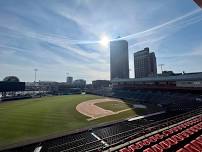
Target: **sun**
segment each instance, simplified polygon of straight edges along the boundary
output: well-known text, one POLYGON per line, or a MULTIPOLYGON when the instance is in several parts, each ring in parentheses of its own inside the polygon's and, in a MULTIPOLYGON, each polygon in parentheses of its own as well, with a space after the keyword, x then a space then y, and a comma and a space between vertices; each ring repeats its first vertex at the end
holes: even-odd
POLYGON ((109 37, 105 35, 103 35, 100 40, 99 42, 102 46, 107 47, 110 41, 109 37))

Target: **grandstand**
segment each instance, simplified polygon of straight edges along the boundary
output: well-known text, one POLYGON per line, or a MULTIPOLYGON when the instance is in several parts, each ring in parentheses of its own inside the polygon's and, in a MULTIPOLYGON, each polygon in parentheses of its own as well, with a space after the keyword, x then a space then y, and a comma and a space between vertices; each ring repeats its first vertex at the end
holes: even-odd
POLYGON ((53 139, 42 141, 28 145, 6 150, 3 152, 31 152, 35 151, 46 152, 74 152, 81 151, 85 152, 87 151, 91 152, 96 151, 114 151, 127 152, 138 151, 151 152, 156 151, 157 148, 160 151, 164 151, 165 149, 173 151, 179 150, 182 151, 184 146, 186 150, 187 149, 192 149, 196 147, 202 147, 198 142, 201 138, 202 128, 202 123, 201 108, 199 108, 186 113, 182 112, 168 113, 164 112, 145 117, 138 118, 134 119, 130 119, 111 124, 106 125, 87 129, 83 131, 72 134, 67 135, 53 139))
POLYGON ((170 91, 186 92, 193 93, 202 93, 202 72, 197 72, 199 73, 188 73, 179 75, 171 76, 164 76, 150 77, 140 78, 120 79, 113 79, 112 81, 112 85, 113 89, 126 90, 143 90, 141 89, 147 90, 151 90, 170 91))
POLYGON ((158 104, 162 106, 167 110, 169 111, 184 110, 188 111, 192 109, 196 108, 202 104, 202 95, 201 97, 202 89, 202 72, 197 72, 199 73, 188 73, 179 75, 171 76, 166 76, 148 77, 144 78, 126 79, 116 79, 112 80, 112 96, 128 100, 135 100, 141 102, 147 103, 158 104))
POLYGON ((126 99, 124 100, 135 101, 133 100, 143 103, 148 103, 161 105, 161 106, 170 111, 181 110, 185 110, 187 111, 196 108, 202 104, 202 97, 200 94, 186 93, 176 91, 172 91, 146 90, 138 90, 134 91, 122 90, 114 90, 113 92, 113 96, 117 98, 126 99))

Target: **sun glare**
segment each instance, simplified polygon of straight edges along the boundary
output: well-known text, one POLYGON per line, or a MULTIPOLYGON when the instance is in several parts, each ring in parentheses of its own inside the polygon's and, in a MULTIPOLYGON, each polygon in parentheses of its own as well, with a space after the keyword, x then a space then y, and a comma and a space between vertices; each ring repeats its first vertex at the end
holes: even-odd
POLYGON ((109 36, 108 38, 105 34, 104 36, 102 36, 100 41, 99 42, 102 46, 107 47, 110 41, 109 36))

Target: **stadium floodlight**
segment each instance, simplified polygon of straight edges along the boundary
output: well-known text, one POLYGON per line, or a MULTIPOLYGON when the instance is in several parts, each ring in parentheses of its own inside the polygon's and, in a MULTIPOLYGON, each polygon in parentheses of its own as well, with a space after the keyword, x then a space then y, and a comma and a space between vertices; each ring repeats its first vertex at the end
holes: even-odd
POLYGON ((69 75, 68 71, 66 74, 67 78, 69 75))
POLYGON ((161 70, 161 74, 163 72, 163 68, 164 64, 159 64, 158 66, 160 66, 161 70))
POLYGON ((34 82, 36 82, 36 76, 38 69, 36 67, 34 70, 35 73, 35 77, 34 82))

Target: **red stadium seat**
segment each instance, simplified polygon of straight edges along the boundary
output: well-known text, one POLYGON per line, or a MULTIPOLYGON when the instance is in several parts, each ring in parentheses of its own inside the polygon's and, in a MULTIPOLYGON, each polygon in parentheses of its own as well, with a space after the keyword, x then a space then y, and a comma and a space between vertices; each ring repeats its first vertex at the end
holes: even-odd
POLYGON ((163 141, 158 144, 164 149, 168 149, 172 146, 166 141, 163 141))
POLYGON ((164 149, 159 145, 158 144, 154 144, 156 145, 152 146, 152 148, 154 151, 155 152, 163 152, 164 149))
POLYGON ((186 122, 183 124, 187 127, 191 126, 190 125, 190 123, 186 122))
POLYGON ((157 140, 158 139, 153 136, 151 136, 149 137, 150 143, 156 142, 157 140))
POLYGON ((202 127, 200 124, 197 124, 197 126, 201 131, 202 127))
POLYGON ((193 125, 194 122, 190 121, 186 123, 190 126, 193 125))
POLYGON ((191 121, 186 122, 190 125, 188 126, 190 126, 194 123, 191 121))
POLYGON ((152 148, 148 148, 143 151, 144 152, 155 152, 152 148))
POLYGON ((178 132, 180 130, 176 127, 174 127, 172 128, 173 132, 178 132))
POLYGON ((202 124, 201 126, 202 123, 199 123, 195 125, 201 130, 202 128, 202 124))
POLYGON ((190 135, 194 134, 195 133, 191 130, 190 129, 190 128, 185 131, 185 132, 189 134, 190 135))
POLYGON ((146 146, 150 145, 150 140, 149 139, 145 139, 142 141, 144 146, 146 146))
POLYGON ((189 134, 184 131, 180 133, 183 137, 188 138, 189 136, 189 134))
POLYGON ((195 121, 195 123, 201 122, 199 121, 201 120, 197 118, 195 121))
POLYGON ((172 140, 178 143, 179 142, 183 140, 183 139, 177 136, 178 135, 173 135, 171 138, 172 140))
POLYGON ((123 148, 118 151, 120 152, 132 152, 126 148, 123 148))
POLYGON ((173 133, 173 131, 171 130, 165 130, 165 132, 164 130, 162 134, 165 136, 167 136, 173 133))
POLYGON ((187 126, 183 124, 180 124, 180 128, 181 127, 185 129, 187 128, 187 126))
POLYGON ((191 127, 190 130, 194 132, 198 132, 198 130, 193 127, 191 127))
POLYGON ((178 137, 181 139, 182 142, 185 138, 181 133, 178 133, 177 136, 178 137))
POLYGON ((135 143, 135 145, 137 149, 141 149, 143 146, 143 145, 142 141, 138 141, 140 142, 135 143))
POLYGON ((191 144, 188 144, 183 147, 189 152, 201 152, 201 151, 191 144))
POLYGON ((177 126, 176 127, 180 130, 184 129, 179 125, 177 126))
POLYGON ((128 149, 132 152, 136 150, 142 149, 143 147, 144 146, 142 141, 140 141, 136 143, 129 146, 128 145, 128 149))
POLYGON ((201 136, 197 138, 195 139, 199 141, 202 143, 202 136, 201 136))
POLYGON ((198 124, 202 129, 202 122, 198 124))
POLYGON ((192 125, 194 124, 194 121, 191 121, 189 122, 191 126, 192 125))
POLYGON ((196 130, 197 128, 199 132, 201 129, 201 127, 197 124, 194 126, 193 126, 196 130))
POLYGON ((197 125, 201 130, 202 128, 202 123, 200 123, 198 124, 197 125))
POLYGON ((194 123, 198 123, 200 121, 197 117, 195 120, 194 118, 194 123))
POLYGON ((159 134, 155 134, 154 137, 158 140, 159 139, 163 139, 164 136, 159 134))
POLYGON ((182 148, 176 151, 177 152, 190 152, 186 150, 187 149, 182 148))
POLYGON ((190 143, 193 145, 198 149, 202 151, 202 143, 196 140, 194 140, 190 143))
POLYGON ((200 130, 201 130, 200 126, 199 125, 195 125, 194 128, 200 130))
POLYGON ((131 151, 129 152, 135 152, 138 148, 133 144, 129 146, 128 145, 128 149, 131 151))
POLYGON ((173 139, 169 138, 165 140, 167 141, 165 142, 168 142, 170 146, 171 145, 172 147, 172 145, 176 145, 178 142, 175 140, 171 140, 173 139))

